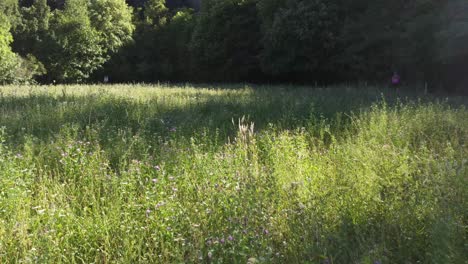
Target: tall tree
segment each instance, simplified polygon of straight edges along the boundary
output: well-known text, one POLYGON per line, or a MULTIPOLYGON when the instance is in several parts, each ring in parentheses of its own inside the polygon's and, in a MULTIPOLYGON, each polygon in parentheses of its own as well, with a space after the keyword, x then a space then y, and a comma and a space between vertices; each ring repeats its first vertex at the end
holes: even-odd
POLYGON ((88 10, 88 0, 68 0, 65 5, 65 10, 55 10, 55 14, 51 19, 50 24, 51 38, 52 42, 46 51, 46 56, 41 56, 49 74, 48 78, 63 82, 81 82, 89 78, 90 74, 101 66, 105 62, 104 49, 100 44, 101 40, 99 32, 91 26, 88 10))
POLYGON ((132 22, 132 9, 126 4, 125 0, 91 0, 89 11, 91 26, 98 31, 101 39, 101 45, 106 52, 111 53, 117 52, 119 48, 120 48, 131 41, 133 32, 135 27, 132 22))
POLYGON ((468 2, 461 0, 452 0, 446 3, 440 14, 439 27, 436 35, 437 45, 437 58, 440 66, 439 70, 442 74, 442 88, 449 90, 462 92, 466 94, 468 93, 468 45, 468 2))
POLYGON ((10 23, 7 18, 4 14, 0 13, 0 84, 3 84, 15 81, 15 72, 18 65, 18 58, 16 54, 12 51, 10 45, 13 40, 11 33, 9 32, 10 28, 10 23))
POLYGON ((20 22, 14 31, 14 45, 13 43, 14 50, 25 56, 28 54, 33 54, 40 57, 46 57, 47 53, 49 33, 49 20, 51 16, 50 8, 47 4, 47 0, 36 0, 30 7, 22 7, 20 12, 21 14, 21 20, 20 22))
POLYGON ((261 73, 258 55, 261 47, 261 36, 260 23, 255 0, 210 0, 208 1, 203 1, 197 24, 194 30, 191 46, 192 53, 194 60, 194 73, 198 76, 205 80, 226 81, 252 80, 257 78, 261 73))
MULTIPOLYGON (((13 41, 13 37, 10 31, 10 19, 5 15, 7 12, 4 13, 0 12, 0 84, 9 83, 26 83, 30 82, 34 76, 44 74, 44 69, 41 63, 33 56, 29 55, 22 57, 12 51, 11 44, 13 41)), ((16 20, 17 24, 18 20, 16 20)))
POLYGON ((308 80, 312 79, 323 78, 323 74, 332 69, 329 59, 336 46, 339 23, 336 6, 329 1, 317 0, 297 0, 275 1, 264 0, 259 2, 260 13, 262 14, 264 35, 263 42, 263 49, 261 54, 263 70, 274 75, 281 75, 294 76, 299 80, 308 80))
POLYGON ((18 0, 3 0, 1 1, 0 2, 0 12, 4 17, 3 19, 7 21, 10 25, 10 27, 13 27, 14 29, 19 22, 20 18, 18 0))
POLYGON ((100 68, 108 59, 124 45, 131 41, 134 28, 132 21, 132 11, 126 4, 124 0, 66 0, 62 9, 51 10, 47 0, 37 0, 29 7, 21 8, 22 19, 15 32, 14 50, 25 56, 32 58, 29 54, 33 54, 43 63, 48 72, 46 81, 56 80, 60 82, 80 82, 88 80, 93 72, 100 68))

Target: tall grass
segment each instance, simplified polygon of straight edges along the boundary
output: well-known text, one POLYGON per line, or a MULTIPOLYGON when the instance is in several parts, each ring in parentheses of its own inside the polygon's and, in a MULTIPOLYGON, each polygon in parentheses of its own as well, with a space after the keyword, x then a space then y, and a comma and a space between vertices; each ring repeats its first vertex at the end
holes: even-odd
POLYGON ((0 87, 0 228, 0 263, 371 263, 467 263, 468 112, 465 108, 466 98, 439 99, 415 94, 401 94, 398 98, 391 90, 342 88, 312 89, 305 87, 215 87, 209 88, 150 86, 119 86, 0 87))

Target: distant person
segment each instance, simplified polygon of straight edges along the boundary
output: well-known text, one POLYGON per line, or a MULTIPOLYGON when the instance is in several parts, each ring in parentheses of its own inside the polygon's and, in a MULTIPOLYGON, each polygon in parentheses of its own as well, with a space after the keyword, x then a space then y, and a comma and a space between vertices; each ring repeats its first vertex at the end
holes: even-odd
POLYGON ((393 87, 397 87, 400 86, 401 82, 401 78, 399 74, 396 72, 394 72, 392 78, 391 77, 391 82, 393 87))

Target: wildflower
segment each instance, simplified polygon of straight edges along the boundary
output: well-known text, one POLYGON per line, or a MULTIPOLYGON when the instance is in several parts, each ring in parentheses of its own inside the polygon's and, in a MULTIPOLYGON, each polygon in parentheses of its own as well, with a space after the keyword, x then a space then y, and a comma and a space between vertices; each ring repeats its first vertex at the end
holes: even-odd
POLYGON ((377 260, 373 262, 375 263, 373 264, 381 264, 383 263, 379 260, 377 260))
POLYGON ((229 234, 228 239, 229 241, 233 241, 235 239, 230 235, 229 234))
POLYGON ((268 235, 269 233, 270 232, 266 229, 264 229, 263 232, 264 235, 268 235))
POLYGON ((148 208, 146 211, 146 216, 149 217, 149 215, 151 212, 150 208, 149 210, 148 208))
POLYGON ((175 178, 172 176, 171 175, 168 179, 171 181, 174 181, 175 178))
POLYGON ((158 181, 159 180, 155 178, 153 179, 152 180, 153 183, 157 183, 158 181))
POLYGON ((154 169, 158 171, 160 170, 160 166, 158 165, 156 165, 155 167, 154 165, 154 169))
POLYGON ((178 130, 174 127, 173 126, 170 130, 170 132, 175 132, 178 130))
POLYGON ((208 252, 208 258, 211 259, 212 257, 212 252, 210 252, 212 251, 208 252))
POLYGON ((220 241, 221 244, 224 244, 225 243, 225 239, 223 238, 221 238, 220 241))

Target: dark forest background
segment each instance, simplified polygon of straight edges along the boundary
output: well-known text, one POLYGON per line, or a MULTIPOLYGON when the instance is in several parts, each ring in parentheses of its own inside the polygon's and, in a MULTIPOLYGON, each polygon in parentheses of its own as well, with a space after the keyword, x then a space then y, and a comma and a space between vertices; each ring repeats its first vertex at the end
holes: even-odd
POLYGON ((41 83, 74 83, 102 81, 108 75, 111 82, 156 82, 161 81, 184 82, 241 82, 323 84, 366 82, 387 83, 394 72, 398 72, 406 84, 426 86, 433 91, 466 92, 468 61, 468 2, 461 0, 393 0, 212 0, 181 0, 175 1, 147 0, 1 0, 0 5, 0 83, 21 83, 34 81, 41 83))

